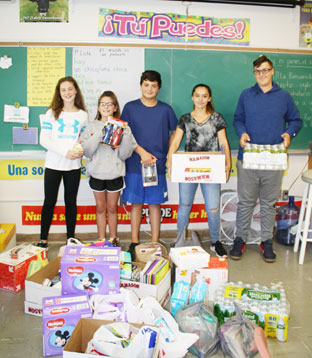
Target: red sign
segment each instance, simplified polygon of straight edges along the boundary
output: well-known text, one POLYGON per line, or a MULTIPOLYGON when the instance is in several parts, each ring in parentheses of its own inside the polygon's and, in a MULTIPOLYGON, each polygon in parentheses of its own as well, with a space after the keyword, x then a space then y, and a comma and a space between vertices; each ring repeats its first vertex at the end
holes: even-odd
MULTIPOLYGON (((40 225, 41 221, 41 214, 42 206, 22 206, 22 225, 40 225)), ((96 206, 77 206, 77 225, 96 225, 96 206)), ((161 205, 161 213, 162 223, 167 224, 177 224, 178 205, 161 205)), ((207 222, 207 215, 204 204, 193 204, 190 216, 190 223, 194 223, 207 222)), ((130 225, 131 221, 130 220, 131 205, 124 206, 118 206, 118 225, 130 225)), ((65 206, 56 206, 54 212, 52 221, 52 225, 65 225, 65 206)), ((149 223, 149 209, 147 205, 144 205, 142 211, 142 224, 149 223)))

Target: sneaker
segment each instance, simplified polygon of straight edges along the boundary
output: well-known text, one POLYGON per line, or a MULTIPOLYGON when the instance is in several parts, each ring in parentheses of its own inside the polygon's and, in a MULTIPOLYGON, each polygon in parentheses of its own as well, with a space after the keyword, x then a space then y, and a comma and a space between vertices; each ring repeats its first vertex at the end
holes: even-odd
POLYGON ((276 258, 276 255, 273 249, 272 240, 265 240, 267 241, 262 241, 260 245, 260 249, 262 253, 264 260, 265 261, 271 263, 275 262, 276 258))
POLYGON ((120 239, 118 238, 110 238, 109 241, 114 245, 112 246, 119 247, 120 247, 120 239))
POLYGON ((229 255, 231 259, 236 260, 240 260, 244 250, 246 246, 246 244, 240 237, 236 237, 234 241, 234 243, 233 247, 230 251, 230 255, 229 255))
POLYGON ((70 246, 82 246, 84 245, 79 239, 75 238, 68 238, 67 241, 67 245, 70 246))
POLYGON ((41 248, 45 248, 48 249, 48 243, 46 243, 48 242, 44 243, 41 241, 37 243, 34 245, 41 248))
POLYGON ((139 243, 131 243, 129 247, 128 251, 131 255, 131 260, 134 261, 135 261, 136 256, 135 253, 135 248, 138 244, 139 246, 139 243))
POLYGON ((227 253, 222 244, 219 240, 214 243, 212 243, 210 248, 211 250, 211 251, 215 252, 217 257, 227 257, 227 253))

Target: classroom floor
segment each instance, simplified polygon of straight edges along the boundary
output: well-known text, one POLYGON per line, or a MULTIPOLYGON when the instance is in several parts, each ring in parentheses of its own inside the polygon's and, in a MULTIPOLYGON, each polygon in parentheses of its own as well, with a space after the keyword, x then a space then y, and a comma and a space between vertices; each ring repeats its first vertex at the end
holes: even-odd
MULTIPOLYGON (((288 335, 288 341, 284 343, 272 338, 268 338, 268 346, 272 357, 283 358, 312 358, 312 311, 311 307, 312 299, 312 245, 308 243, 304 265, 298 265, 298 254, 293 252, 293 247, 288 247, 275 243, 275 250, 277 254, 277 261, 272 264, 265 263, 262 258, 256 245, 248 245, 240 262, 228 260, 229 268, 229 281, 242 281, 246 283, 258 283, 264 285, 283 283, 290 304, 290 317, 288 335)), ((42 357, 42 331, 41 318, 24 313, 24 291, 14 294, 0 289, 0 358, 38 358, 42 357)), ((49 259, 56 257, 59 248, 64 242, 52 240, 50 244, 48 254, 49 259)), ((209 248, 209 242, 204 231, 199 234, 205 248, 209 248)), ((128 249, 129 241, 126 237, 121 239, 121 244, 124 249, 128 249)), ((168 234, 162 241, 168 246, 173 241, 168 234)), ((219 351, 214 357, 223 357, 223 353, 219 351)), ((187 357, 195 357, 192 355, 187 353, 187 357)))

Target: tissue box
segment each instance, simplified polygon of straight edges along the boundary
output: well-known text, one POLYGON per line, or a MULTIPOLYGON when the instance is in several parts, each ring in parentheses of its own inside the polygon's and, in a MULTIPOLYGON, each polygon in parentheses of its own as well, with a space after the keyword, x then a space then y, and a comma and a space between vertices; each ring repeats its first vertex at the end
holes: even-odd
POLYGON ((40 255, 42 259, 47 259, 47 253, 46 249, 41 248, 31 245, 19 245, 13 248, 15 251, 19 252, 26 249, 24 255, 20 256, 16 259, 12 259, 10 253, 12 249, 1 254, 0 255, 0 288, 6 290, 13 292, 18 292, 25 288, 25 281, 27 273, 28 267, 31 261, 37 259, 37 255, 40 255))
POLYGON ((70 337, 76 325, 81 317, 87 318, 92 316, 92 312, 87 295, 72 295, 70 296, 65 296, 49 297, 43 298, 42 303, 43 308, 42 313, 43 341, 43 356, 49 356, 62 355, 63 348, 70 337))
POLYGON ((188 269, 194 269, 198 268, 207 267, 209 264, 210 257, 209 253, 205 251, 202 247, 198 246, 189 246, 187 247, 171 248, 169 254, 172 261, 178 267, 183 270, 188 269))
POLYGON ((51 279, 56 276, 60 268, 60 263, 61 257, 57 257, 47 265, 31 276, 26 279, 25 284, 25 301, 24 303, 25 313, 34 315, 38 316, 42 316, 42 300, 44 297, 57 296, 61 295, 61 286, 54 286, 50 287, 41 285, 46 278, 51 279))
POLYGON ((226 183, 225 168, 225 155, 220 152, 179 152, 172 155, 172 171, 171 180, 172 182, 211 183, 226 183))
POLYGON ((62 257, 61 262, 62 292, 63 295, 72 294, 78 294, 85 293, 89 295, 95 294, 112 294, 119 293, 120 281, 120 247, 101 247, 67 246, 62 257))
POLYGON ((175 279, 177 281, 183 281, 191 283, 193 274, 193 279, 200 278, 204 280, 208 283, 208 300, 213 301, 215 297, 216 292, 221 284, 228 282, 228 266, 226 258, 216 257, 210 257, 209 266, 197 269, 181 269, 177 266, 175 274, 176 274, 175 279))
POLYGON ((0 252, 9 250, 10 249, 16 246, 16 225, 14 224, 0 224, 0 252))

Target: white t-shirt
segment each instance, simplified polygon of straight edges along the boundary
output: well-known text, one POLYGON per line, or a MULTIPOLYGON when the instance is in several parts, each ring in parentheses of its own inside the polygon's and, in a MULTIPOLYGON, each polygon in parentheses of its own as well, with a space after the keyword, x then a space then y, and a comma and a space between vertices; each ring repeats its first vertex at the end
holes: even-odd
POLYGON ((56 121, 51 109, 49 109, 46 114, 40 116, 41 127, 40 138, 40 143, 47 151, 45 166, 47 168, 67 171, 81 168, 81 158, 73 160, 66 158, 67 150, 72 150, 78 141, 80 133, 84 131, 88 122, 88 115, 85 111, 81 110, 77 112, 62 112, 56 121))

